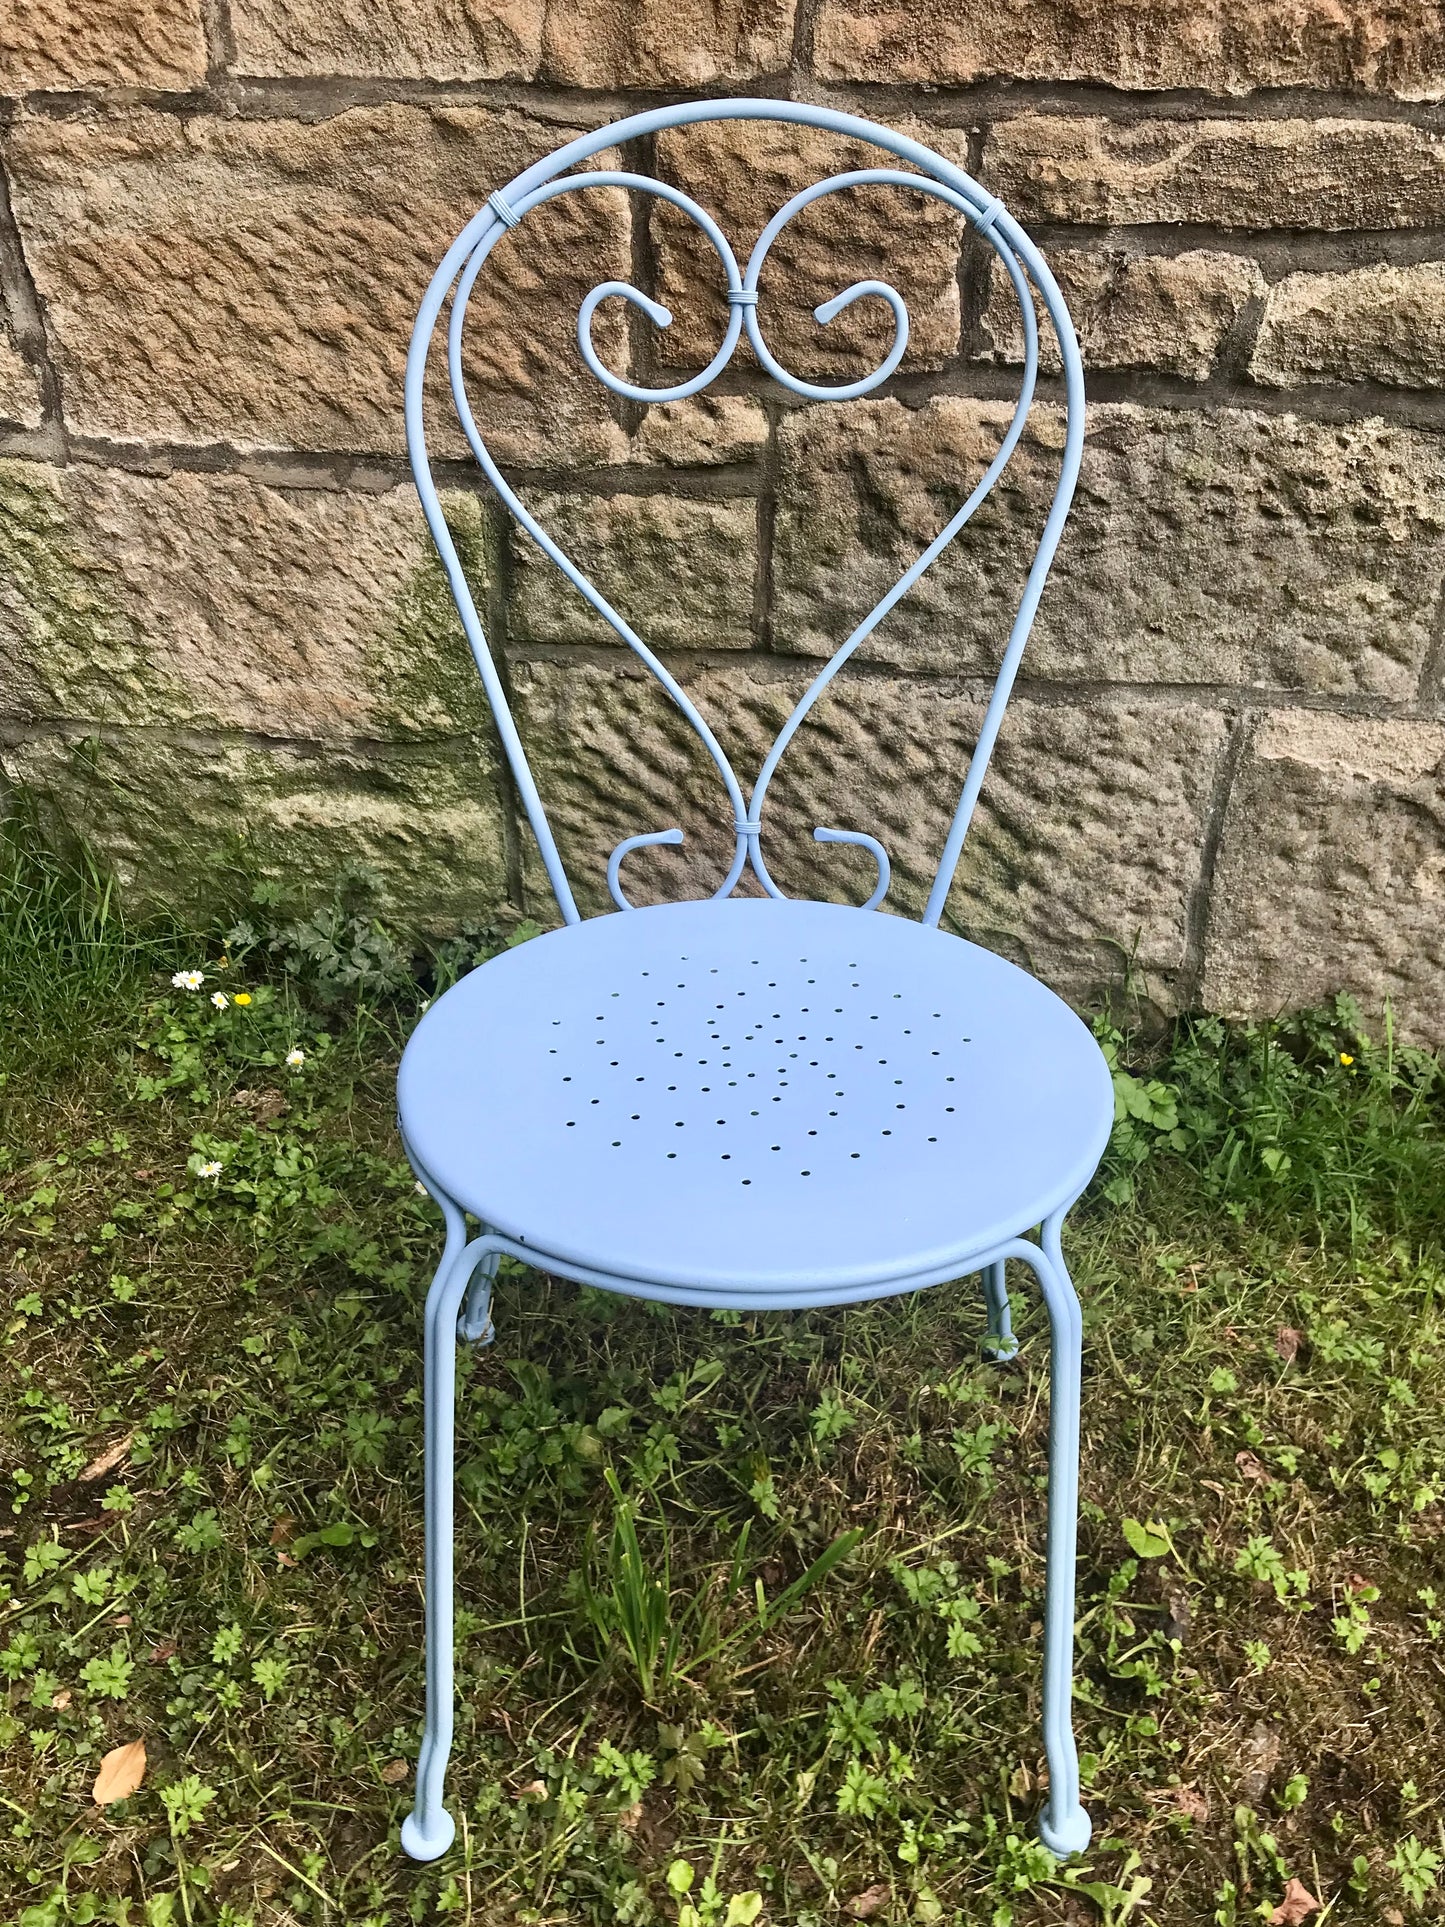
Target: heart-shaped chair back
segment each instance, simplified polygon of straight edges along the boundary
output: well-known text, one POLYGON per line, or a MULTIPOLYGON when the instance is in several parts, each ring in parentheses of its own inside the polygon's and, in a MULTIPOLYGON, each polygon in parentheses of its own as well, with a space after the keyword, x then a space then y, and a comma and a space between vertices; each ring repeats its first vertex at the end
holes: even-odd
MULTIPOLYGON (((557 149, 496 192, 457 237, 437 269, 419 310, 407 364, 405 400, 408 445, 416 486, 493 713, 506 756, 564 922, 581 921, 576 903, 433 479, 423 428, 423 396, 429 350, 448 298, 447 357, 451 394, 461 428, 478 463, 516 521, 659 682, 697 735, 723 782, 733 812, 734 856, 715 896, 727 897, 750 866, 765 892, 781 897, 761 849, 762 811, 774 773, 795 732, 844 663, 954 539, 991 491, 1019 443, 1033 398, 1040 356, 1034 289, 1051 320, 1062 360, 1067 423, 1058 478, 921 920, 932 927, 940 920, 1048 572, 1057 548, 1079 471, 1084 429, 1082 365, 1068 310, 1042 255, 1006 209, 958 166, 915 140, 868 120, 799 101, 734 99, 695 102, 652 110, 596 129, 557 149), (696 224, 719 258, 725 281, 729 317, 721 346, 702 372, 664 388, 641 388, 607 369, 593 345, 593 318, 600 303, 614 297, 631 304, 661 328, 671 323, 669 311, 627 281, 605 281, 584 297, 576 320, 579 351, 592 375, 618 397, 649 405, 699 394, 726 368, 744 331, 761 369, 783 388, 810 400, 843 401, 875 391, 898 368, 908 344, 909 320, 903 296, 882 280, 858 280, 813 310, 824 325, 865 295, 881 298, 892 310, 895 339, 877 368, 853 382, 829 387, 797 378, 772 355, 758 320, 759 277, 778 234, 808 205, 849 188, 880 185, 920 192, 956 211, 992 249, 1013 287, 1023 321, 1024 367, 1018 398, 1000 446, 975 487, 936 536, 843 641, 806 690, 770 748, 748 796, 706 719, 664 664, 534 517, 500 472, 475 422, 464 382, 462 344, 469 297, 495 244, 534 209, 560 196, 590 188, 624 188, 668 202, 696 224), (694 200, 664 180, 613 169, 571 171, 601 152, 674 127, 735 118, 791 123, 872 144, 907 167, 882 166, 839 173, 794 194, 766 224, 743 271, 718 223, 694 200)), ((877 908, 890 886, 890 862, 882 843, 867 833, 819 827, 816 840, 861 845, 877 863, 877 883, 864 908, 877 908)), ((621 862, 633 849, 683 841, 680 828, 628 836, 611 851, 607 886, 620 909, 630 909, 620 881, 621 862)))

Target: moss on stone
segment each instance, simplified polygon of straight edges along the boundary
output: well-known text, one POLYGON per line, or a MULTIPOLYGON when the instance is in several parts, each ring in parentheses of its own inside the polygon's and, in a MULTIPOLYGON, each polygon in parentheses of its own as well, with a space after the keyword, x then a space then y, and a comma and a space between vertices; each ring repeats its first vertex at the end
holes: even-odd
MULTIPOLYGON (((375 630, 368 650, 375 697, 374 712, 379 733, 404 738, 464 733, 492 736, 484 695, 439 555, 427 536, 422 556, 375 630)), ((444 499, 444 513, 486 631, 490 593, 497 569, 495 531, 480 500, 457 490, 444 499)))
POLYGON ((109 582, 110 568, 87 551, 75 532, 58 482, 33 463, 0 460, 0 657, 7 663, 5 710, 28 720, 56 718, 122 719, 131 725, 161 720, 173 709, 170 680, 160 671, 137 622, 120 607, 109 582))

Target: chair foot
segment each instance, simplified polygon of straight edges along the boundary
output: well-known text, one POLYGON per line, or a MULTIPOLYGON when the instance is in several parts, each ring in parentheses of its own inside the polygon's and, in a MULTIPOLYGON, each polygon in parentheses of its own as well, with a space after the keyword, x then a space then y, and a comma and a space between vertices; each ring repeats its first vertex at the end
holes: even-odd
POLYGON ((1038 1834, 1044 1845, 1061 1860, 1087 1851, 1092 1835, 1092 1825, 1088 1815, 1081 1805, 1075 1805, 1072 1809, 1055 1819, 1051 1808, 1046 1808, 1038 1819, 1038 1834))
POLYGON ((423 1816, 414 1810, 406 1819, 401 1830, 401 1847, 412 1860, 427 1862, 441 1857, 452 1845, 456 1830, 454 1821, 443 1807, 423 1816))

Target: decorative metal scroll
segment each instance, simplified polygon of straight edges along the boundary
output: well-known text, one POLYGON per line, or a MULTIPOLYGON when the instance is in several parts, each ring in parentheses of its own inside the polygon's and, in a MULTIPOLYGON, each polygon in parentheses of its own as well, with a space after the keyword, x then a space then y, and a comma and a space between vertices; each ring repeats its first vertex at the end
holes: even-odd
MULTIPOLYGON (((847 660, 967 524, 1005 469, 1023 432, 1038 376, 1038 327, 1030 280, 1042 298, 1061 346, 1066 389, 1067 429, 1057 488, 1026 582, 923 915, 926 926, 939 923, 1076 482, 1083 441, 1083 368, 1063 296, 1041 255, 1003 206, 964 172, 926 147, 878 124, 810 104, 767 100, 693 102, 640 114, 589 133, 542 160, 492 196, 447 252, 422 302, 411 342, 405 383, 408 444, 416 484, 528 818, 564 921, 581 919, 436 493, 425 446, 421 405, 427 356, 439 317, 450 294, 447 354, 452 398, 464 433, 477 462, 517 522, 657 679, 699 738, 725 786, 733 814, 734 856, 714 896, 728 897, 749 865, 768 895, 784 896, 769 872, 761 845, 763 807, 778 764, 807 714, 847 660), (473 418, 462 372, 462 340, 469 297, 493 247, 533 209, 564 194, 595 187, 628 188, 671 203, 695 223, 719 257, 730 311, 722 343, 703 371, 671 386, 645 389, 611 372, 599 358, 591 334, 596 309, 605 299, 622 298, 664 329, 673 319, 665 307, 625 281, 605 281, 583 298, 577 318, 577 342, 586 367, 611 393, 639 403, 674 402, 701 392, 726 368, 744 331, 761 368, 787 390, 810 399, 842 401, 870 393, 897 369, 908 345, 908 312, 902 296, 883 280, 859 280, 814 308, 815 320, 825 326, 860 298, 876 295, 889 305, 895 326, 892 346, 874 370, 849 384, 821 385, 802 380, 783 367, 767 347, 758 313, 760 274, 778 234, 808 205, 849 188, 885 184, 927 195, 960 213, 993 249, 1013 287, 1023 319, 1025 363, 1018 399, 1000 447, 975 488, 931 543, 855 628, 809 685, 769 750, 749 797, 705 719, 656 655, 534 518, 498 469, 473 418), (669 127, 735 117, 791 122, 869 141, 920 171, 882 167, 841 173, 795 194, 767 223, 743 272, 717 223, 690 197, 663 181, 621 171, 565 172, 601 150, 669 127)), ((816 841, 860 846, 874 857, 878 882, 863 908, 877 908, 890 886, 890 861, 880 841, 862 832, 819 827, 816 841)), ((680 828, 629 836, 616 846, 607 865, 608 890, 620 909, 631 909, 620 880, 621 863, 635 849, 684 841, 680 828)))

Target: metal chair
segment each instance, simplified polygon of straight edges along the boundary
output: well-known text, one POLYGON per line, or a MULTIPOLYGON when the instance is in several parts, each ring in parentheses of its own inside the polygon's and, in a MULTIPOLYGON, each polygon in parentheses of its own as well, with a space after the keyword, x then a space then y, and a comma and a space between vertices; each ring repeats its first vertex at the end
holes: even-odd
POLYGON ((575 139, 495 192, 446 253, 420 307, 405 377, 408 438, 414 476, 563 924, 475 970, 431 1006, 408 1043, 399 1074, 399 1119, 412 1168, 445 1215, 446 1243, 425 1310, 426 1725, 404 1851, 422 1861, 442 1855, 455 1835, 442 1792, 452 1733, 454 1344, 491 1339, 491 1286, 503 1253, 574 1281, 673 1304, 757 1310, 858 1303, 981 1272, 995 1354, 1014 1354, 1004 1265, 1020 1259, 1039 1280, 1052 1333, 1043 1735, 1051 1779, 1039 1834, 1057 1855, 1081 1852, 1090 1840, 1070 1722, 1081 1346, 1080 1308, 1059 1245, 1062 1221, 1096 1169, 1113 1121, 1110 1075, 1087 1027, 1023 969, 938 928, 979 791, 1077 478, 1083 434, 1083 371, 1067 308, 1040 254, 999 202, 939 154, 876 123, 784 100, 716 100, 643 112, 575 139), (804 206, 853 185, 911 188, 957 210, 991 246, 1020 299, 1026 360, 1018 403, 994 461, 944 529, 849 636, 806 691, 746 795, 717 739, 667 669, 541 528, 498 471, 467 404, 460 347, 468 297, 496 242, 543 202, 588 186, 622 187, 672 203, 703 230, 724 270, 730 314, 721 347, 702 373, 661 390, 640 389, 603 366, 590 339, 597 304, 618 296, 666 327, 669 313, 630 284, 606 281, 581 302, 576 335, 584 364, 613 393, 644 404, 697 394, 727 365, 744 330, 762 370, 794 395, 835 401, 868 393, 898 368, 908 337, 907 307, 888 283, 862 280, 815 309, 823 325, 865 294, 893 309, 895 342, 872 374, 833 388, 796 379, 769 352, 758 317, 758 278, 775 238, 804 206), (1043 298, 1062 352, 1068 419, 1060 476, 921 922, 877 913, 891 880, 884 847, 864 831, 817 828, 818 841, 859 844, 877 861, 877 886, 862 907, 784 897, 760 847, 768 786, 794 733, 844 662, 975 513, 1018 444, 1035 386, 1039 335, 1026 275, 1043 298), (619 875, 630 851, 683 839, 677 828, 629 836, 611 853, 606 882, 620 913, 581 919, 436 493, 421 420, 430 339, 449 297, 448 353, 452 399, 474 456, 514 518, 660 682, 700 738, 730 799, 736 850, 713 897, 633 909, 619 875), (570 171, 602 150, 678 125, 738 117, 801 124, 868 141, 917 172, 886 166, 835 175, 794 196, 765 227, 744 273, 711 216, 673 185, 620 171, 570 171), (732 896, 749 865, 763 895, 732 896))

